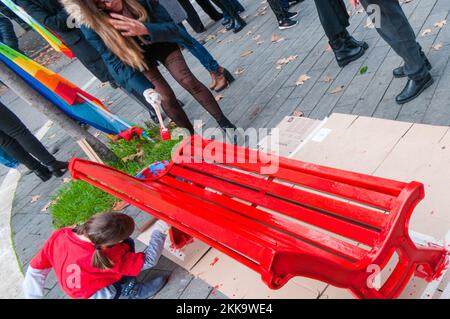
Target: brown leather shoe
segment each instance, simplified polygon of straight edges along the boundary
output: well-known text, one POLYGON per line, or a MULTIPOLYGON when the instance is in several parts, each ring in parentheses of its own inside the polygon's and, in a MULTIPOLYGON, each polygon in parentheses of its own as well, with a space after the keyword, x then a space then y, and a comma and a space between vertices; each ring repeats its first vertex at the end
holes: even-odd
POLYGON ((216 73, 218 72, 210 72, 212 82, 209 87, 211 90, 215 90, 214 89, 217 84, 217 77, 216 73))
POLYGON ((217 92, 220 92, 228 87, 230 83, 232 83, 235 79, 230 72, 226 69, 220 66, 217 72, 212 72, 211 75, 214 76, 215 81, 215 85, 213 89, 217 92))

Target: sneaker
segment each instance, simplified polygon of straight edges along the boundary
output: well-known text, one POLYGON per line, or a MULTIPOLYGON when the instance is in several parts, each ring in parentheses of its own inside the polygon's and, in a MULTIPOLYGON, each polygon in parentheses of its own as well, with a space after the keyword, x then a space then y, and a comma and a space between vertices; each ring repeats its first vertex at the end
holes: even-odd
POLYGON ((286 15, 287 18, 290 19, 296 18, 298 16, 298 12, 287 12, 286 15))
POLYGON ((167 276, 157 276, 149 281, 142 283, 136 283, 128 294, 128 299, 148 299, 152 297, 160 291, 164 287, 167 282, 168 278, 167 276))
POLYGON ((282 30, 291 28, 298 24, 298 21, 295 21, 290 19, 286 19, 282 21, 279 21, 278 26, 279 24, 279 29, 282 30))

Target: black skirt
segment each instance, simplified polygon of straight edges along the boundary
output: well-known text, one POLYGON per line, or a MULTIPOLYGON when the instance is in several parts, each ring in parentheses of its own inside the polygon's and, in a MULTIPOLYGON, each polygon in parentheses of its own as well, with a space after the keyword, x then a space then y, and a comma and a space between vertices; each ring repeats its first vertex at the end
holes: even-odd
POLYGON ((156 67, 160 64, 157 62, 164 62, 169 55, 173 52, 180 49, 178 45, 174 43, 164 42, 159 43, 144 45, 142 47, 144 50, 144 57, 146 62, 149 67, 156 67))

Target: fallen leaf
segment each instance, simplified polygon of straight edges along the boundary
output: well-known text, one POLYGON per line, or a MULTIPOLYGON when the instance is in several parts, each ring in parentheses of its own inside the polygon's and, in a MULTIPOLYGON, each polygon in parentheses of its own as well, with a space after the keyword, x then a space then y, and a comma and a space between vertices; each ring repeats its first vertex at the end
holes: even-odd
POLYGON ((252 53, 253 55, 253 51, 252 50, 248 50, 244 52, 241 54, 241 57, 247 57, 251 55, 252 53))
POLYGON ((299 117, 303 117, 304 115, 304 113, 300 111, 294 111, 291 116, 299 117))
POLYGON ((123 162, 132 161, 136 160, 135 159, 143 157, 145 154, 144 150, 141 148, 137 153, 133 154, 130 155, 123 158, 122 159, 123 162))
POLYGON ((215 98, 215 99, 218 103, 220 101, 225 97, 223 95, 217 95, 215 98))
POLYGON ((325 47, 324 52, 328 52, 333 50, 332 49, 330 45, 328 44, 326 48, 325 47))
POLYGON ((34 203, 38 201, 41 197, 41 195, 34 195, 34 197, 33 195, 30 203, 34 203))
POLYGON ((63 183, 69 183, 71 180, 71 178, 64 178, 63 181, 63 183))
POLYGON ((249 118, 250 119, 252 120, 256 118, 258 114, 261 110, 261 108, 262 107, 258 106, 250 113, 249 118))
POLYGON ((285 38, 278 35, 273 34, 271 38, 271 42, 274 43, 278 43, 285 40, 285 38))
POLYGON ((283 65, 285 65, 297 59, 298 55, 292 55, 286 58, 279 59, 277 62, 277 69, 281 69, 283 65))
POLYGON ((432 48, 436 51, 440 50, 443 46, 443 45, 442 43, 438 43, 434 45, 433 46, 432 48))
POLYGON ((259 46, 265 42, 263 41, 258 41, 256 44, 259 46))
POLYGON ((257 41, 261 38, 261 35, 256 35, 252 37, 252 40, 257 41))
POLYGON ((342 91, 344 87, 343 85, 338 85, 334 90, 330 91, 331 94, 335 94, 338 93, 342 91))
POLYGON ((364 66, 360 68, 359 73, 361 75, 365 74, 366 72, 367 74, 368 68, 367 66, 364 66))
POLYGON ((295 86, 299 86, 304 85, 304 83, 308 80, 312 78, 306 74, 302 74, 304 75, 301 75, 298 79, 295 84, 297 85, 295 86))
POLYGON ((114 212, 118 212, 123 210, 129 206, 130 206, 130 204, 124 201, 120 201, 118 202, 112 207, 112 211, 114 212))
POLYGON ((240 74, 244 73, 245 69, 241 68, 237 68, 234 72, 235 75, 242 75, 240 74))
POLYGON ((248 36, 252 34, 254 32, 250 31, 249 31, 245 34, 248 36))
POLYGON ((323 82, 328 83, 330 83, 333 79, 331 76, 327 75, 325 77, 324 75, 323 82))
POLYGON ((98 88, 102 88, 106 86, 107 84, 107 82, 104 82, 97 85, 98 88))
POLYGON ((422 37, 427 35, 431 33, 432 31, 432 29, 425 29, 421 34, 422 37))
POLYGON ((55 202, 56 204, 56 200, 52 200, 48 202, 41 210, 41 212, 47 212, 51 205, 52 206, 55 202))
POLYGON ((443 21, 436 22, 434 25, 436 28, 442 28, 447 24, 447 20, 441 20, 443 21))

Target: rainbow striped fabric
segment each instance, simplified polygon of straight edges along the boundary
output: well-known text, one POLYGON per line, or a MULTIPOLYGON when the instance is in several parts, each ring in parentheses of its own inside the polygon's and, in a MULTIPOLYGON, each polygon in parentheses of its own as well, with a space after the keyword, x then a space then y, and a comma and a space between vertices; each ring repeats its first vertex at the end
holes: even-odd
POLYGON ((16 5, 13 1, 9 0, 0 0, 0 1, 19 17, 32 28, 44 38, 55 50, 65 55, 70 58, 74 58, 74 54, 72 52, 64 43, 59 37, 54 34, 41 25, 24 10, 20 7, 16 5))
POLYGON ((108 110, 99 100, 85 92, 78 87, 59 75, 35 62, 31 59, 0 42, 0 61, 4 63, 30 86, 72 118, 77 121, 90 125, 107 134, 116 135, 128 140, 134 135, 140 135, 145 137, 141 129, 136 127, 132 127, 129 123, 119 117, 108 110))

